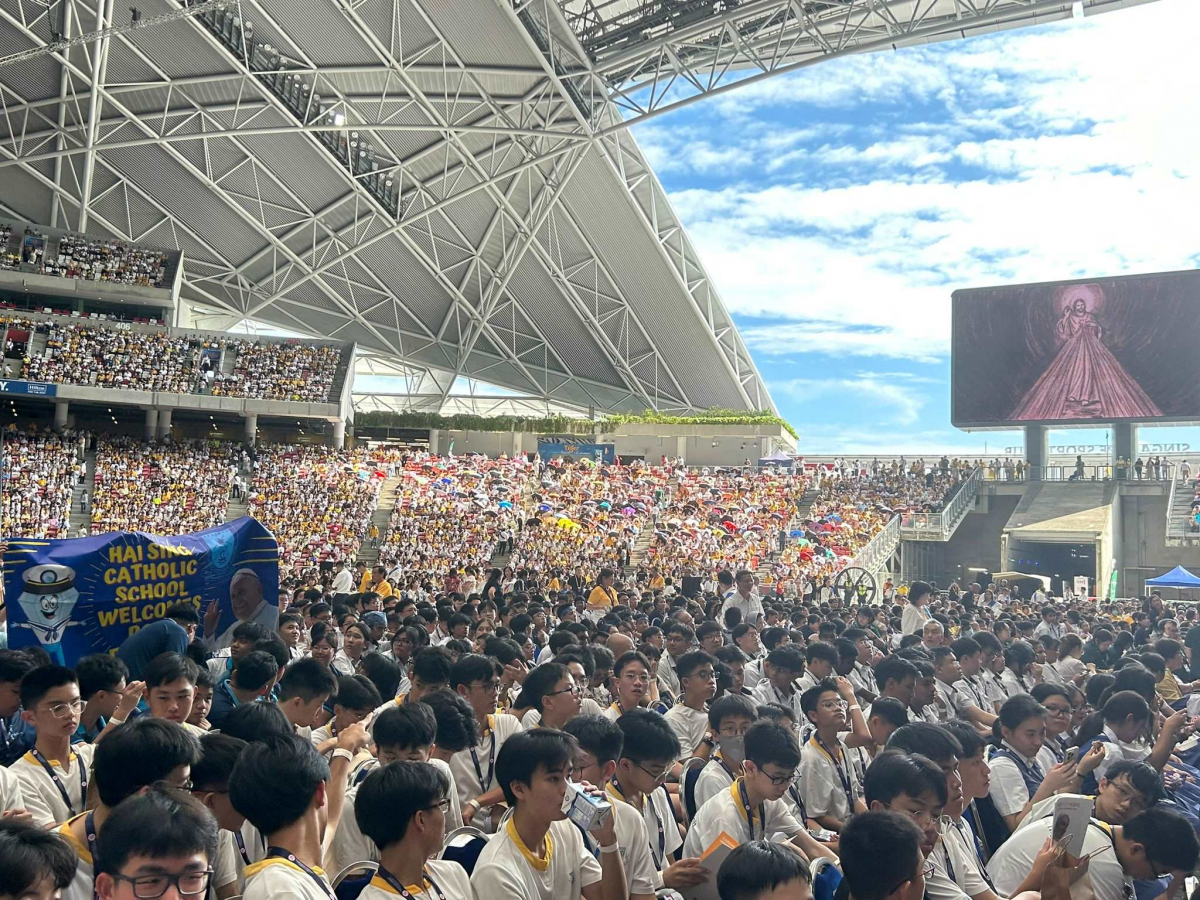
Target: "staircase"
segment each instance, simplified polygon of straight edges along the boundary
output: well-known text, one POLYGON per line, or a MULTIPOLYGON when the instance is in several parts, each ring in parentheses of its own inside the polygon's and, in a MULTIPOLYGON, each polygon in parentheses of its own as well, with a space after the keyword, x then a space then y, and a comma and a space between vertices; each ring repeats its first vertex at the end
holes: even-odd
MULTIPOLYGON (((372 522, 378 530, 380 546, 387 539, 391 516, 398 499, 398 488, 402 480, 399 476, 390 476, 384 482, 381 488, 378 504, 372 515, 372 522)), ((379 555, 379 547, 372 547, 369 535, 364 535, 355 558, 372 566, 377 562, 379 555)))
POLYGON ((222 350, 218 369, 218 373, 225 376, 231 375, 234 370, 236 359, 236 353, 229 348, 222 350))
POLYGON ((248 515, 248 504, 245 499, 239 500, 230 499, 228 503, 224 521, 228 523, 244 516, 248 515))
POLYGON ((793 519, 793 523, 798 520, 802 521, 811 517, 812 508, 820 493, 819 489, 811 484, 806 490, 797 504, 796 515, 793 519))
POLYGON ((1194 492, 1189 483, 1172 481, 1168 504, 1166 534, 1168 546, 1200 544, 1200 531, 1192 531, 1192 525, 1194 518, 1191 509, 1194 492))
POLYGON ((80 528, 84 528, 89 534, 91 522, 90 505, 87 513, 80 512, 80 504, 83 493, 86 489, 90 501, 94 503, 95 493, 96 451, 89 451, 84 457, 87 470, 85 481, 81 484, 77 484, 72 491, 69 524, 70 536, 79 535, 80 528))
POLYGON ((639 534, 630 555, 630 569, 636 569, 640 565, 646 554, 652 542, 654 530, 650 525, 646 525, 639 534))

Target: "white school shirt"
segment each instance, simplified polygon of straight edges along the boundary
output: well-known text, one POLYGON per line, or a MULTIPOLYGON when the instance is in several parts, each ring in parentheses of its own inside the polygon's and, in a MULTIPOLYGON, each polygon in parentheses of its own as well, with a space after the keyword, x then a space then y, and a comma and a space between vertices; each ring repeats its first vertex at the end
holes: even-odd
POLYGON ((750 840, 770 840, 776 833, 782 833, 791 839, 804 828, 794 817, 783 800, 768 800, 753 811, 753 824, 748 822, 736 781, 729 789, 712 797, 697 811, 683 845, 683 857, 699 857, 724 832, 740 844, 750 840))
POLYGON ((794 692, 789 696, 777 691, 768 679, 764 678, 751 693, 751 699, 758 705, 764 705, 770 703, 777 703, 793 710, 797 721, 802 723, 807 721, 807 717, 801 713, 798 693, 794 692))
MULTIPOLYGON (((467 871, 459 864, 450 860, 430 859, 425 864, 425 870, 428 876, 421 885, 404 885, 406 889, 414 900, 474 900, 474 895, 467 871)), ((359 895, 360 900, 392 900, 402 895, 380 875, 375 875, 359 895)))
POLYGON ((962 862, 957 853, 948 848, 946 838, 940 839, 927 858, 928 862, 933 866, 933 873, 926 877, 926 900, 968 900, 966 893, 958 883, 962 862), (954 878, 950 876, 949 871, 954 872, 954 878))
MULTIPOLYGON (((20 781, 10 768, 0 767, 0 812, 6 812, 10 810, 26 808, 20 781)), ((26 810, 32 813, 34 810, 26 810)))
POLYGON ((585 848, 581 832, 567 820, 552 822, 547 835, 546 859, 538 859, 522 844, 510 819, 496 837, 488 842, 476 864, 470 880, 475 897, 494 900, 580 900, 583 888, 602 881, 603 873, 599 861, 585 848))
POLYGON ((87 845, 77 839, 71 831, 69 823, 64 823, 57 831, 65 840, 74 852, 77 864, 75 873, 70 883, 61 893, 60 900, 95 900, 94 887, 94 861, 87 845))
MULTIPOLYGON (((654 864, 662 869, 669 865, 669 859, 684 842, 676 823, 671 799, 664 785, 643 796, 642 808, 640 812, 645 829, 654 864), (660 832, 662 836, 661 849, 659 841, 660 832)), ((626 802, 625 796, 612 780, 606 787, 606 792, 612 800, 626 802)), ((636 812, 638 807, 632 806, 636 812)))
MULTIPOLYGON (((991 777, 989 793, 998 812, 1005 816, 1019 812, 1030 799, 1030 794, 1020 770, 1015 762, 1006 756, 994 755, 989 762, 991 777)), ((1003 746, 1016 755, 1028 766, 1038 764, 1037 758, 1026 757, 1018 752, 1006 741, 1003 746)))
POLYGON ((820 680, 809 670, 807 669, 794 684, 794 689, 797 693, 802 694, 807 690, 817 685, 820 680))
POLYGON ((718 758, 714 757, 703 767, 697 778, 693 793, 696 810, 699 810, 707 801, 720 792, 729 790, 735 779, 732 771, 722 764, 718 758))
POLYGON ((314 878, 290 861, 279 857, 272 857, 261 860, 245 868, 246 879, 243 900, 329 900, 333 889, 329 887, 329 877, 321 867, 314 867, 313 871, 324 880, 328 890, 323 890, 314 878))
POLYGON ((703 739, 709 728, 708 715, 706 711, 696 711, 679 702, 665 713, 664 718, 680 742, 681 748, 677 758, 681 762, 693 757, 696 749, 703 739))
POLYGON ((747 662, 744 667, 744 673, 743 680, 744 688, 752 692, 761 682, 765 677, 763 672, 764 658, 757 658, 747 662))
POLYGON ((1101 778, 1105 777, 1109 768, 1117 762, 1126 759, 1138 762, 1145 762, 1146 758, 1152 753, 1152 748, 1145 744, 1119 741, 1111 726, 1106 725, 1103 730, 1103 734, 1108 738, 1108 742, 1098 742, 1104 749, 1105 757, 1094 770, 1094 775, 1098 783, 1101 778))
MULTIPOLYGON (((656 830, 654 847, 650 842, 642 814, 630 804, 612 797, 615 820, 615 831, 629 894, 653 894, 663 886, 661 870, 656 860, 658 850, 656 830)), ((582 835, 586 849, 595 856, 599 849, 599 842, 591 835, 582 835)), ((662 868, 669 864, 669 859, 661 864, 662 868)))
POLYGON ((953 709, 955 715, 959 718, 966 719, 966 712, 972 707, 990 714, 994 714, 994 709, 986 694, 984 686, 976 678, 962 678, 954 683, 952 688, 955 701, 953 709))
POLYGON ((657 680, 661 690, 665 689, 673 696, 680 696, 680 683, 675 668, 675 663, 669 653, 663 653, 657 668, 657 680))
POLYGON ((36 759, 32 750, 13 763, 9 770, 18 777, 26 807, 34 816, 34 823, 45 828, 64 822, 73 815, 84 812, 86 798, 82 790, 81 773, 90 769, 95 748, 94 744, 80 743, 71 746, 70 757, 70 772, 66 771, 59 760, 47 760, 70 799, 70 809, 56 783, 36 759))
MULTIPOLYGON (((987 865, 997 893, 1002 896, 1011 896, 1032 869, 1035 859, 1051 832, 1054 817, 1048 817, 1023 825, 997 849, 987 865)), ((1084 856, 1104 850, 1090 860, 1088 871, 1096 900, 1125 900, 1126 896, 1133 897, 1132 881, 1127 879, 1111 848, 1111 838, 1093 819, 1086 833, 1082 850, 1084 856)))
POLYGON ((844 822, 854 812, 852 800, 862 798, 862 788, 848 748, 841 739, 836 740, 841 752, 840 766, 820 747, 815 734, 802 748, 800 771, 800 789, 808 815, 812 818, 830 816, 844 822), (848 781, 851 797, 847 798, 846 789, 848 781))
POLYGON ((211 878, 211 887, 215 890, 231 885, 238 885, 244 863, 239 856, 233 833, 224 829, 219 829, 215 856, 210 860, 213 871, 211 878))
POLYGON ((960 818, 947 831, 940 843, 948 847, 957 886, 965 893, 973 897, 982 892, 991 888, 984 876, 970 824, 964 818, 960 818))
POLYGON ((910 603, 904 607, 902 614, 901 631, 901 636, 921 632, 925 624, 931 617, 925 607, 916 607, 910 603))
POLYGON ((870 666, 864 663, 855 662, 853 669, 848 677, 856 691, 864 691, 876 695, 880 693, 875 675, 870 666))
MULTIPOLYGON (((497 786, 494 763, 505 740, 512 735, 522 731, 521 723, 513 716, 505 714, 488 715, 488 730, 475 748, 466 748, 454 754, 448 763, 457 789, 460 807, 497 786), (476 759, 479 767, 478 772, 475 763, 476 759), (471 749, 476 752, 473 758, 471 749)), ((488 810, 480 810, 470 824, 489 832, 493 830, 488 810)))

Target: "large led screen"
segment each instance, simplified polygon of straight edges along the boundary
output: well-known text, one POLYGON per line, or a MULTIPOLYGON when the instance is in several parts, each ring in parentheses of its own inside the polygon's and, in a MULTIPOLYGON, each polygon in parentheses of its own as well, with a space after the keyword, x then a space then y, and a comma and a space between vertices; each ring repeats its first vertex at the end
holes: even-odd
POLYGON ((952 295, 952 423, 964 428, 1005 425, 1169 420, 1200 421, 1200 270, 1096 280, 1037 284, 957 291, 952 295))

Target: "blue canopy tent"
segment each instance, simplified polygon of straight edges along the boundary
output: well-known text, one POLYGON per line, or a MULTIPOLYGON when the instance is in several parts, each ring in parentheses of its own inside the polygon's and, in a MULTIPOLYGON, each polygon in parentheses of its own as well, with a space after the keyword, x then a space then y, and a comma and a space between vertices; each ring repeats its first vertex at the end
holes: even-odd
POLYGON ((1200 577, 1198 577, 1181 566, 1177 566, 1169 572, 1159 577, 1145 580, 1145 586, 1152 588, 1172 587, 1181 590, 1186 589, 1190 591, 1200 587, 1200 577))

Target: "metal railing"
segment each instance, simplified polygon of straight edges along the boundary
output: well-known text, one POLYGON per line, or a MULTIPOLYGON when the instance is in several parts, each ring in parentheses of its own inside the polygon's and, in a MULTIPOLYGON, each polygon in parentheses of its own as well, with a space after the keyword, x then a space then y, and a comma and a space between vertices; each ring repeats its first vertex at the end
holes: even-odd
POLYGON ((1067 482, 1130 481, 1161 482, 1171 480, 1174 475, 1174 465, 1170 463, 1161 464, 1156 468, 1145 463, 1140 470, 1129 464, 1118 465, 1117 464, 1085 465, 1081 468, 1071 465, 1050 465, 1042 468, 1040 475, 1032 465, 1026 466, 1020 475, 1003 467, 984 467, 982 476, 983 480, 994 483, 1027 483, 1031 481, 1067 482))
POLYGON ((860 567, 872 573, 878 572, 891 556, 899 542, 901 537, 900 516, 895 514, 883 528, 858 552, 848 567, 860 567))
POLYGON ((1171 536, 1186 530, 1186 527, 1181 529, 1177 526, 1174 516, 1175 512, 1176 484, 1175 478, 1171 480, 1166 506, 1166 513, 1165 534, 1171 536))
POLYGON ((942 511, 934 513, 916 512, 905 513, 901 521, 900 528, 903 538, 921 540, 948 541, 965 516, 974 506, 982 477, 982 470, 977 467, 971 473, 956 489, 942 511))

